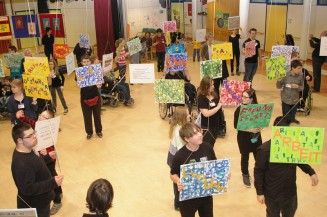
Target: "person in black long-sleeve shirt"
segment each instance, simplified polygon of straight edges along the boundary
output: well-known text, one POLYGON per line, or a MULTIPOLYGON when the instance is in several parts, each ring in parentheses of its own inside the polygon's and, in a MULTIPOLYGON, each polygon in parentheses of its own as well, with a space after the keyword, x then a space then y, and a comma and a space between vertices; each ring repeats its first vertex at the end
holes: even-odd
POLYGON ((44 52, 48 59, 49 61, 50 59, 50 53, 52 56, 52 58, 54 58, 53 49, 54 40, 54 36, 52 33, 51 35, 52 31, 50 27, 46 27, 45 32, 46 30, 46 36, 45 34, 42 38, 42 43, 44 46, 44 52))
MULTIPOLYGON (((39 217, 50 217, 50 203, 54 197, 54 188, 61 186, 63 179, 63 175, 52 177, 46 165, 45 160, 34 153, 33 149, 37 144, 36 133, 29 124, 23 123, 19 123, 12 128, 12 136, 15 143, 16 147, 13 153, 11 168, 13 178, 18 190, 17 201, 17 208, 36 208, 39 217)), ((56 154, 57 153, 53 152, 49 154, 49 158, 55 158, 56 154)))
MULTIPOLYGON (((297 207, 296 173, 296 168, 297 166, 304 172, 310 175, 312 182, 312 186, 316 186, 318 183, 318 178, 314 170, 309 165, 305 164, 272 163, 269 163, 271 139, 260 146, 257 151, 256 160, 254 171, 254 176, 255 180, 254 184, 256 189, 258 202, 264 204, 265 202, 267 208, 266 211, 267 217, 280 217, 280 213, 281 211, 283 216, 291 217, 295 214, 297 207)), ((288 126, 289 122, 281 117, 277 117, 273 124, 276 126, 288 126)))

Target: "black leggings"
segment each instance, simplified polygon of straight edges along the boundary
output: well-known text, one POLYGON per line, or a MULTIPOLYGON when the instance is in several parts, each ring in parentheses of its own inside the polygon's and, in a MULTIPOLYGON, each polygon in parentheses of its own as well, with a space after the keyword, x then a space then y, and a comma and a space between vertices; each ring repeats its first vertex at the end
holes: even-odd
MULTIPOLYGON (((251 153, 242 153, 241 156, 241 170, 243 175, 249 175, 249 169, 248 171, 249 161, 249 154, 251 153)), ((254 158, 255 160, 256 158, 256 152, 253 152, 254 158)))

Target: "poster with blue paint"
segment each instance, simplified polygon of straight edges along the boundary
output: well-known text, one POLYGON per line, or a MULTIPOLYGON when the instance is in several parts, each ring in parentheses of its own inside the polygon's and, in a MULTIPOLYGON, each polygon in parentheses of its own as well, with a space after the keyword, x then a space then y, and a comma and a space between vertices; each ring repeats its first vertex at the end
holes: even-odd
POLYGON ((165 56, 165 60, 166 70, 167 72, 176 71, 181 71, 186 69, 187 59, 187 53, 176 53, 174 54, 166 54, 165 56))
POLYGON ((37 15, 33 14, 29 15, 24 15, 12 16, 12 20, 15 38, 23 38, 36 37, 40 37, 39 26, 37 15))
POLYGON ((183 44, 178 44, 174 45, 166 47, 166 54, 171 54, 180 53, 184 53, 186 52, 185 45, 183 44))
POLYGON ((90 44, 89 35, 85 34, 79 34, 79 40, 80 38, 79 42, 79 46, 82 48, 90 48, 90 44))
POLYGON ((230 171, 230 159, 222 159, 220 160, 216 160, 200 162, 189 164, 181 165, 180 170, 180 180, 182 185, 183 183, 184 189, 180 193, 180 201, 209 196, 221 194, 226 193, 228 189, 228 178, 230 171))
POLYGON ((98 84, 102 84, 103 80, 103 73, 101 64, 95 64, 93 65, 81 67, 75 69, 76 73, 77 80, 77 84, 80 88, 84 87, 91 86, 98 84))

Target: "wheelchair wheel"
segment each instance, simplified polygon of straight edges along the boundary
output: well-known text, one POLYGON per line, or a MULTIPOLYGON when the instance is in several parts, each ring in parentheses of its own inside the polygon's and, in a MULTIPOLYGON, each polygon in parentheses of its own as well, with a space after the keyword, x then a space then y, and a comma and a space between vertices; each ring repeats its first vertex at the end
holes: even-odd
POLYGON ((109 101, 109 105, 113 107, 116 107, 118 103, 117 100, 118 99, 110 99, 109 101))
POLYGON ((196 106, 192 106, 190 113, 191 117, 191 122, 194 123, 195 123, 197 118, 199 114, 199 111, 197 107, 196 106))
POLYGON ((118 101, 120 102, 124 102, 125 100, 123 94, 120 92, 118 92, 118 101))
POLYGON ((159 103, 159 114, 162 119, 165 119, 167 115, 168 109, 168 107, 166 103, 159 103))

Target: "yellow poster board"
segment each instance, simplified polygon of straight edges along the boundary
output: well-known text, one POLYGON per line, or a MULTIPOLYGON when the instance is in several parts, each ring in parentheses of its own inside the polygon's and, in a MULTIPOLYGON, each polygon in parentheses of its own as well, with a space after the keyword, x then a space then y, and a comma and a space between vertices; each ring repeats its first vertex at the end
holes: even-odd
POLYGON ((31 75, 44 76, 48 76, 50 75, 50 71, 47 57, 25 57, 24 67, 25 69, 25 74, 31 75))
POLYGON ((219 59, 226 60, 233 59, 233 56, 232 43, 224 43, 222 44, 218 44, 212 45, 212 59, 219 59))
POLYGON ((22 75, 25 93, 27 96, 39 98, 43 99, 50 100, 51 97, 48 84, 47 77, 45 76, 43 76, 29 75, 24 74, 22 75))

